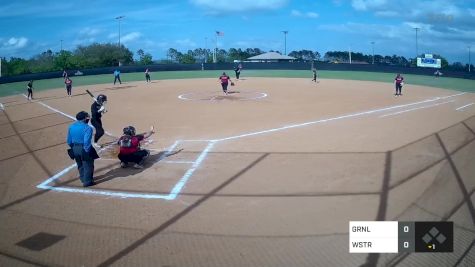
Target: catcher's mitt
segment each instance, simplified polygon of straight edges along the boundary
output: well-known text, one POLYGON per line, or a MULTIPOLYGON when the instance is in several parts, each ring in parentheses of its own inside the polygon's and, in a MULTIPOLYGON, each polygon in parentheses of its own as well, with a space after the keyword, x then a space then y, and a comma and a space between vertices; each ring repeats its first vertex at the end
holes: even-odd
POLYGON ((235 85, 234 82, 231 82, 231 86, 234 86, 235 85))

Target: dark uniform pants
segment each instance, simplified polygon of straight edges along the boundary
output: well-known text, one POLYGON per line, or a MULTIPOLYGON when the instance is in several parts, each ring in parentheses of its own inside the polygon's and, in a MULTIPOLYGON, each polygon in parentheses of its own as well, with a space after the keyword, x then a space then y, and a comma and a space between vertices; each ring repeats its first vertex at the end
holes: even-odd
POLYGON ((395 87, 396 85, 396 94, 399 94, 400 96, 402 89, 402 84, 400 83, 396 83, 395 87))
POLYGON ((93 119, 95 118, 91 119, 91 123, 94 127, 95 128, 94 143, 97 143, 102 136, 103 136, 105 131, 104 130, 102 126, 102 122, 101 119, 93 119))
POLYGON ((227 92, 228 83, 221 83, 223 92, 227 92))
POLYGON ((132 162, 138 164, 142 164, 145 157, 147 157, 149 154, 150 153, 146 150, 140 150, 131 154, 119 154, 118 157, 121 162, 126 162, 124 163, 132 162))

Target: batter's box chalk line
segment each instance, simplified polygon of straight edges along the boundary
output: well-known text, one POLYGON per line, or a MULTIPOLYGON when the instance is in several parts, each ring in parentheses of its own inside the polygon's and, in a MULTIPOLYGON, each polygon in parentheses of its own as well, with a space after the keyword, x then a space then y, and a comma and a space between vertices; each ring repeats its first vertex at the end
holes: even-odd
MULTIPOLYGON (((67 167, 55 175, 44 181, 40 184, 36 188, 47 190, 72 193, 79 193, 91 195, 99 195, 112 197, 127 198, 157 199, 173 200, 177 197, 189 179, 199 167, 216 142, 213 141, 205 141, 207 144, 206 148, 199 154, 195 161, 182 162, 192 164, 186 171, 184 175, 178 180, 171 190, 169 194, 147 193, 128 192, 120 191, 108 190, 89 188, 76 188, 64 186, 54 186, 50 185, 59 179, 64 175, 76 167, 78 165, 74 164, 67 167)), ((177 146, 185 141, 178 140, 171 146, 167 150, 157 161, 159 163, 164 158, 173 153, 177 146)))

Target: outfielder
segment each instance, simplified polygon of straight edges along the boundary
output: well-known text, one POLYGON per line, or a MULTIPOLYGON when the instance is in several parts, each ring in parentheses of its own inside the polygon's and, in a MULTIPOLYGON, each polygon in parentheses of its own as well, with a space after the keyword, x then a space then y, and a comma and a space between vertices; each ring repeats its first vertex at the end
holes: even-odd
POLYGON ((28 100, 32 100, 33 98, 33 80, 30 80, 27 85, 27 89, 28 97, 27 95, 28 100))

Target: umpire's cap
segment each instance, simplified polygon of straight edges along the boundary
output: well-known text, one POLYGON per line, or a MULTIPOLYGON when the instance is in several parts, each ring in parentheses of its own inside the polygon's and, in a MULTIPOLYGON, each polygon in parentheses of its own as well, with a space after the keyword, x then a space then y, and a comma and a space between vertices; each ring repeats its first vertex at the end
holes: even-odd
POLYGON ((79 111, 81 112, 77 113, 76 118, 78 121, 81 121, 89 117, 89 114, 85 111, 79 111))

